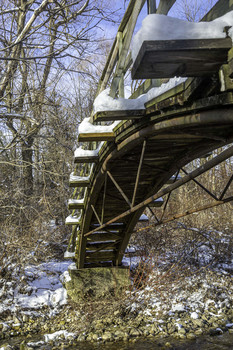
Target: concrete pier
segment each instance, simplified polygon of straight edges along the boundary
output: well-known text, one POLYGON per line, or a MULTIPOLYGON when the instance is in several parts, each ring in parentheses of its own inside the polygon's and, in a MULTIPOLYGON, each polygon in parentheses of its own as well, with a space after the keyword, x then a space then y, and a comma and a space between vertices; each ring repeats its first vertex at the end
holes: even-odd
POLYGON ((80 302, 80 299, 98 299, 106 297, 110 295, 114 296, 118 296, 130 287, 129 268, 115 267, 101 267, 99 268, 69 269, 69 276, 64 283, 68 294, 74 302, 80 302))

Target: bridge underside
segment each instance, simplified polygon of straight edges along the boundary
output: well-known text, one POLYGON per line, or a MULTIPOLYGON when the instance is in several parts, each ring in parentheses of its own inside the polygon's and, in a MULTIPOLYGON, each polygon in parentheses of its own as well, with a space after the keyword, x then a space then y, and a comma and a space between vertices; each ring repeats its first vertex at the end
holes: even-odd
MULTIPOLYGON (((96 168, 94 179, 86 205, 83 227, 81 231, 80 242, 78 252, 78 268, 84 267, 116 265, 120 265, 131 234, 145 207, 137 210, 101 230, 101 225, 120 215, 135 205, 142 202, 153 194, 158 192, 180 168, 194 159, 202 156, 215 149, 231 143, 233 139, 233 107, 228 105, 220 108, 213 107, 206 110, 194 110, 184 114, 176 107, 174 114, 168 108, 169 117, 152 113, 137 122, 131 122, 123 123, 116 131, 115 142, 108 142, 102 150, 99 163, 96 168), (89 234, 92 230, 96 231, 89 234)), ((161 200, 150 204, 154 206, 160 206, 161 200)), ((232 98, 232 94, 229 94, 229 102, 232 98)))

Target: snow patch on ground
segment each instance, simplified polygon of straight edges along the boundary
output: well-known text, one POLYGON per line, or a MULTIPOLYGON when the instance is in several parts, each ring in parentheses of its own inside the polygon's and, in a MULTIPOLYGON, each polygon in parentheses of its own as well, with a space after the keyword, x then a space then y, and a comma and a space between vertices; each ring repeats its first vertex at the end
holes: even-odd
POLYGON ((21 273, 21 277, 18 276, 15 281, 7 282, 3 285, 1 292, 2 296, 0 307, 0 314, 8 310, 11 312, 15 312, 19 310, 39 310, 45 307, 52 309, 55 311, 67 303, 67 293, 65 288, 63 288, 60 277, 68 268, 72 261, 50 261, 37 265, 27 265, 21 273))
POLYGON ((72 333, 65 330, 60 330, 62 331, 58 331, 51 334, 45 334, 44 336, 45 342, 53 341, 61 338, 67 339, 69 337, 74 338, 76 336, 75 333, 72 333))

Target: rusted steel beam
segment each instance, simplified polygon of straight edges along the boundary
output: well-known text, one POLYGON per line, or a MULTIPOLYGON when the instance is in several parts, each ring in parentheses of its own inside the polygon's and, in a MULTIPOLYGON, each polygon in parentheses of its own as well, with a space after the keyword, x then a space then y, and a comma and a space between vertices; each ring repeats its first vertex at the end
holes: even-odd
MULTIPOLYGON (((167 197, 165 204, 163 208, 163 211, 159 220, 158 221, 158 222, 162 221, 163 218, 165 214, 171 195, 171 192, 170 192, 167 197)), ((172 183, 176 182, 179 175, 179 170, 174 177, 173 182, 170 183, 172 183)))
POLYGON ((131 214, 144 207, 148 205, 153 201, 167 194, 192 180, 198 176, 204 173, 220 163, 225 160, 232 156, 233 156, 233 146, 232 146, 214 158, 208 161, 203 165, 193 171, 179 180, 163 189, 156 194, 148 198, 142 202, 121 214, 110 220, 106 223, 94 230, 87 232, 84 236, 86 237, 98 230, 102 230, 110 224, 118 221, 126 216, 131 214))
POLYGON ((107 173, 110 178, 120 193, 127 203, 131 208, 131 203, 128 198, 125 194, 124 192, 116 181, 113 177, 109 171, 107 171, 107 173))
POLYGON ((99 224, 100 225, 101 225, 101 221, 93 205, 91 205, 91 207, 94 213, 99 224))
MULTIPOLYGON (((191 181, 193 181, 201 188, 209 195, 216 200, 218 200, 218 198, 210 191, 203 185, 198 181, 194 179, 191 181)), ((188 175, 188 173, 184 168, 180 169, 187 175, 188 175)))
POLYGON ((103 223, 104 214, 105 206, 106 195, 107 185, 107 174, 106 172, 105 177, 104 189, 103 200, 102 205, 101 220, 101 226, 103 223))
POLYGON ((136 179, 133 195, 132 202, 131 206, 133 207, 135 202, 136 194, 138 186, 141 170, 143 160, 146 146, 146 140, 144 140, 141 154, 138 168, 136 179))
POLYGON ((133 232, 140 232, 146 229, 159 226, 176 220, 187 216, 192 214, 196 213, 209 209, 228 203, 232 201, 233 201, 233 196, 231 196, 227 198, 222 200, 216 200, 215 202, 209 203, 205 205, 198 208, 190 209, 186 211, 183 213, 176 214, 172 216, 171 216, 166 219, 162 221, 158 221, 145 227, 137 229, 137 230, 133 232))
POLYGON ((233 176, 232 174, 226 185, 222 193, 219 198, 219 200, 222 200, 230 185, 233 180, 233 176))

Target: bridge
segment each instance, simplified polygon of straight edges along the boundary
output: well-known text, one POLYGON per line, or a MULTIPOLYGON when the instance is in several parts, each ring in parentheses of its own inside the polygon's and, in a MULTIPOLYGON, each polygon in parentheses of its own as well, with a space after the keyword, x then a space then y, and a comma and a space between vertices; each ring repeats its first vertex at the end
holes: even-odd
MULTIPOLYGON (((146 0, 131 0, 120 25, 99 83, 95 108, 89 120, 84 120, 80 126, 78 139, 80 146, 75 153, 75 168, 70 177, 70 187, 75 188, 68 205, 71 212, 65 223, 73 227, 67 255, 74 258, 78 269, 95 267, 120 266, 132 232, 146 208, 160 207, 164 205, 164 196, 220 163, 233 155, 233 147, 229 146, 233 141, 233 51, 229 18, 233 16, 233 0, 219 0, 213 8, 204 16, 202 24, 208 29, 208 24, 224 15, 225 22, 217 22, 222 34, 218 36, 183 38, 146 38, 141 42, 137 39, 132 40, 137 20, 146 0), (181 177, 178 172, 187 164, 196 158, 200 158, 221 147, 223 151, 194 170, 181 177), (124 98, 126 77, 129 71, 137 87, 128 99, 124 98), (133 58, 129 46, 134 47, 140 45, 133 58)), ((176 0, 160 0, 157 9, 153 0, 147 0, 148 14, 167 15, 176 0)), ((232 180, 232 176, 219 198, 214 198, 213 206, 231 201, 232 197, 225 198, 227 190, 232 180)), ((162 16, 163 22, 170 18, 162 16)))

